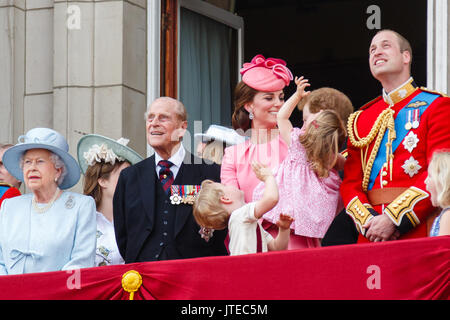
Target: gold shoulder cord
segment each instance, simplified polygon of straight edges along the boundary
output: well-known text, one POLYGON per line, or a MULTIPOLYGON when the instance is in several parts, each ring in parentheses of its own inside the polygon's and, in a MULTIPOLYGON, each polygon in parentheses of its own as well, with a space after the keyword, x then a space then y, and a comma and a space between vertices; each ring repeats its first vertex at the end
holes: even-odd
POLYGON ((347 127, 350 142, 354 146, 360 149, 366 148, 365 155, 361 154, 363 174, 363 178, 362 185, 363 191, 367 191, 370 175, 375 158, 377 154, 386 129, 389 129, 388 137, 388 141, 386 144, 386 163, 389 160, 391 176, 392 181, 393 162, 392 141, 396 139, 394 116, 394 109, 393 111, 389 105, 389 108, 385 109, 377 118, 367 137, 360 138, 358 134, 356 123, 359 116, 362 111, 361 110, 351 114, 348 120, 347 127), (366 160, 366 156, 370 143, 376 138, 374 146, 367 161, 366 160))

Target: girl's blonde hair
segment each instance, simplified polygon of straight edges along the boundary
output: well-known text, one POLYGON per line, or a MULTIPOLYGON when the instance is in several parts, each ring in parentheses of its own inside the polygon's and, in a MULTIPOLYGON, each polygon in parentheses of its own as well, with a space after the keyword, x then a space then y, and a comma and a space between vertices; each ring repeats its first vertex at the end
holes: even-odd
POLYGON ((304 134, 300 135, 299 139, 306 151, 307 157, 314 172, 321 178, 329 176, 329 171, 335 164, 339 151, 345 140, 346 136, 345 126, 337 113, 331 110, 324 110, 318 114, 312 122, 307 126, 304 134))
POLYGON ((450 205, 450 150, 442 150, 434 152, 434 153, 430 162, 428 166, 428 172, 429 176, 433 179, 437 193, 437 202, 440 207, 445 207, 450 205))
POLYGON ((224 229, 228 226, 229 215, 219 200, 224 194, 220 184, 216 184, 211 180, 204 180, 201 185, 201 189, 196 198, 193 207, 193 214, 196 221, 200 226, 220 230, 224 229))

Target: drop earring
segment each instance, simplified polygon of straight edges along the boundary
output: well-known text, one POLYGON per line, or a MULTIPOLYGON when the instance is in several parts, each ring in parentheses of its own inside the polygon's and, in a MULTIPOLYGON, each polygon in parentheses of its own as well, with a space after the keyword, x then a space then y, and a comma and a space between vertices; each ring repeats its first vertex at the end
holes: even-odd
POLYGON ((252 120, 254 119, 254 115, 251 110, 249 113, 249 119, 252 120))

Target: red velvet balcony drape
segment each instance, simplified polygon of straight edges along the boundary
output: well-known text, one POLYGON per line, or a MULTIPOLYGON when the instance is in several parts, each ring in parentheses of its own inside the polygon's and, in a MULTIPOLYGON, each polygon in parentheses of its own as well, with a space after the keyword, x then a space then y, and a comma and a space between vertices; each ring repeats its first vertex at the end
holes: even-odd
POLYGON ((136 270, 142 276, 142 284, 135 294, 133 299, 194 299, 209 300, 224 299, 228 300, 329 299, 449 299, 450 261, 450 236, 397 241, 381 243, 353 245, 277 252, 229 257, 217 257, 142 263, 82 269, 77 271, 66 271, 5 276, 0 276, 0 299, 129 299, 129 293, 124 291, 121 283, 122 275, 129 270, 136 270))

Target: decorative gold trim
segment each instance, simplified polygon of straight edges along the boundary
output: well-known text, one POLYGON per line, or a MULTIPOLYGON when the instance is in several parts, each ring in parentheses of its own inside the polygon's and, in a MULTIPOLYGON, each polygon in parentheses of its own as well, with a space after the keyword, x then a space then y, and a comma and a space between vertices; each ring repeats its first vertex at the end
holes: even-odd
POLYGON ((365 234, 365 230, 363 227, 369 220, 373 218, 373 216, 368 209, 369 208, 373 208, 368 204, 362 204, 358 197, 354 197, 347 206, 346 211, 352 218, 354 221, 357 228, 360 233, 364 235, 365 234))
POLYGON ((425 87, 420 87, 421 90, 424 91, 431 93, 437 94, 443 97, 450 97, 444 93, 437 91, 431 90, 425 87))
POLYGON ((401 101, 411 95, 417 88, 418 87, 413 85, 413 78, 411 77, 405 84, 398 88, 388 94, 383 90, 383 97, 384 101, 388 104, 393 105, 401 101))
POLYGON ((138 271, 132 270, 130 270, 123 274, 121 284, 122 282, 122 287, 125 291, 130 293, 129 297, 129 301, 134 299, 134 292, 138 291, 138 290, 142 284, 142 278, 138 271))
POLYGON ((13 186, 5 182, 0 182, 0 186, 5 186, 10 188, 14 187, 13 186))
POLYGON ((413 211, 415 205, 420 201, 428 197, 428 193, 416 187, 411 187, 401 194, 385 208, 385 212, 395 225, 399 226, 405 215, 415 228, 420 222, 420 221, 413 211))
POLYGON ((364 110, 368 108, 376 102, 382 99, 382 96, 379 96, 371 100, 359 108, 359 110, 364 110))
POLYGON ((382 140, 386 130, 388 129, 388 141, 386 144, 386 161, 389 165, 392 180, 393 155, 392 150, 392 142, 396 137, 394 115, 395 112, 389 107, 380 113, 369 133, 366 137, 360 139, 356 124, 359 116, 362 111, 358 111, 350 115, 348 120, 347 127, 350 143, 357 148, 361 149, 366 148, 366 152, 374 139, 376 138, 375 143, 371 151, 367 164, 362 157, 362 166, 363 174, 362 187, 363 191, 367 191, 372 167, 379 149, 382 140))

